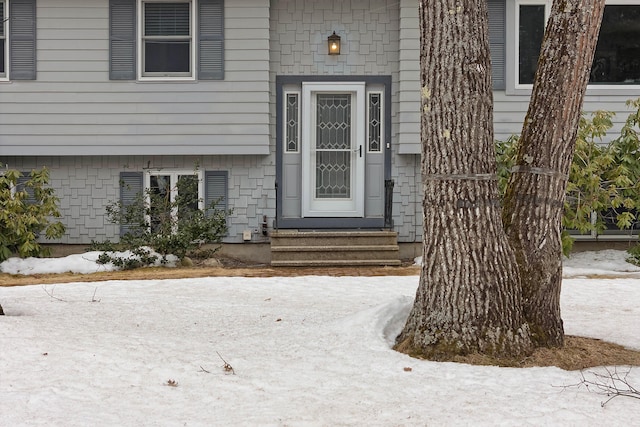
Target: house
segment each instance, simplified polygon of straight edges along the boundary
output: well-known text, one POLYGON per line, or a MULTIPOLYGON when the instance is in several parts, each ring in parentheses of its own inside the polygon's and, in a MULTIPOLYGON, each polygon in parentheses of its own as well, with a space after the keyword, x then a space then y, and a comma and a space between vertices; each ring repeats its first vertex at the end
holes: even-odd
MULTIPOLYGON (((44 166, 49 167, 68 232, 58 243, 72 245, 119 237, 120 228, 106 221, 106 205, 145 189, 166 187, 175 193, 177 181, 197 171, 199 195, 207 202, 223 196, 225 205, 233 210, 225 243, 267 247, 272 237, 287 230, 389 230, 397 237, 401 258, 416 255, 421 238, 419 103, 419 41, 417 0, 0 0, 0 163, 24 171, 44 166), (329 43, 339 42, 339 55, 329 51, 329 43)), ((520 132, 528 103, 538 50, 551 0, 488 0, 493 65, 496 139, 520 132)), ((617 110, 619 122, 626 117, 624 101, 640 95, 640 1, 608 1, 584 110, 617 110)))

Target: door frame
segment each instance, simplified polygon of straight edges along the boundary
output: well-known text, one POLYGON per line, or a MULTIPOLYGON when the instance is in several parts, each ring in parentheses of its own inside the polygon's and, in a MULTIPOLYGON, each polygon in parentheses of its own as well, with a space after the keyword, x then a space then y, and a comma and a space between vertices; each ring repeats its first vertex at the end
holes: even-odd
MULTIPOLYGON (((285 130, 282 118, 282 111, 285 100, 283 87, 290 86, 296 86, 301 87, 304 82, 312 83, 327 82, 364 82, 366 87, 373 85, 384 87, 383 91, 384 99, 384 120, 385 120, 383 145, 384 159, 384 181, 391 181, 391 162, 392 146, 391 137, 392 133, 391 114, 392 97, 391 99, 392 79, 390 75, 375 76, 369 75, 337 76, 278 75, 276 79, 276 111, 275 118, 276 136, 275 145, 276 157, 275 161, 276 171, 275 183, 276 195, 276 217, 274 223, 274 228, 321 229, 342 229, 365 228, 378 229, 385 228, 385 218, 377 217, 367 217, 367 211, 363 217, 305 217, 283 216, 284 182, 283 162, 284 148, 284 136, 285 130)), ((385 212, 391 212, 391 206, 387 207, 386 204, 393 204, 389 197, 389 202, 385 201, 385 212)))

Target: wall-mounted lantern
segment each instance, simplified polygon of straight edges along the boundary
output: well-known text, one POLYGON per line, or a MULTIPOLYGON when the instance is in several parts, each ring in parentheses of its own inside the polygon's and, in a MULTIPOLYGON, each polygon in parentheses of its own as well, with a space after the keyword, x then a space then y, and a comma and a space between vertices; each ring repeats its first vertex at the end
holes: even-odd
POLYGON ((341 44, 340 40, 341 40, 340 36, 336 35, 335 31, 334 30, 333 34, 328 37, 328 54, 331 55, 338 55, 340 54, 341 44))

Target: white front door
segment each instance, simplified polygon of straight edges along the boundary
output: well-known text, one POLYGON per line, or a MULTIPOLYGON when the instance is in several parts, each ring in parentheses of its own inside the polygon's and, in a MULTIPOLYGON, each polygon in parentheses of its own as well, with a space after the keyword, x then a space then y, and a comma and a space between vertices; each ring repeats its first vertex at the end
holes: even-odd
POLYGON ((320 83, 302 83, 302 212, 304 217, 364 217, 364 210, 365 128, 365 84, 355 82, 324 82, 320 83))

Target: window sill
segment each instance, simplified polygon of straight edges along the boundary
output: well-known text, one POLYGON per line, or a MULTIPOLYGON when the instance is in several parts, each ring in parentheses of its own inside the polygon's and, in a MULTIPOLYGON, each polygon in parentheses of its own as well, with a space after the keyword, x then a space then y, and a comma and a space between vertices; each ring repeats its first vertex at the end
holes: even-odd
POLYGON ((139 76, 137 80, 139 82, 194 82, 196 81, 195 77, 175 77, 167 76, 149 77, 139 76))

